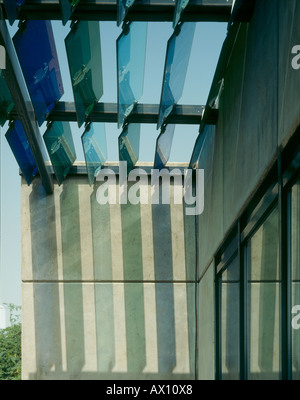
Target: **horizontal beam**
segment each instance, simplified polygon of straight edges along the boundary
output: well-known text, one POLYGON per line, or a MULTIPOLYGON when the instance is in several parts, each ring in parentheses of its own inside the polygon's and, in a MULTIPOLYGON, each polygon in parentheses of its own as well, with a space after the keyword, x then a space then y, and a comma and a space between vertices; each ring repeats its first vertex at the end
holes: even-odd
MULTIPOLYGON (((187 105, 175 105, 173 110, 166 122, 169 124, 191 124, 200 125, 203 106, 187 105)), ((137 104, 129 116, 126 121, 130 123, 148 123, 157 124, 159 112, 159 105, 145 104, 137 104)), ((117 108, 117 103, 97 103, 94 109, 89 116, 87 120, 89 122, 98 122, 117 123, 118 119, 117 108)), ((72 102, 58 102, 47 118, 48 121, 68 121, 73 122, 77 120, 75 104, 72 102)), ((217 111, 211 115, 211 124, 215 124, 217 120, 217 111)), ((9 116, 14 120, 17 116, 13 111, 9 116)))
MULTIPOLYGON (((199 21, 222 22, 229 22, 231 13, 231 2, 226 2, 223 0, 206 2, 205 0, 191 0, 182 15, 182 21, 186 21, 195 22, 199 21)), ((150 21, 173 21, 175 6, 175 0, 138 0, 130 9, 125 20, 150 21)), ((79 3, 71 17, 72 20, 83 20, 116 21, 117 15, 117 4, 116 0, 86 0, 79 3)), ((62 20, 59 0, 27 0, 22 7, 19 18, 34 19, 62 20)), ((0 0, 0 4, 4 2, 0 0)))

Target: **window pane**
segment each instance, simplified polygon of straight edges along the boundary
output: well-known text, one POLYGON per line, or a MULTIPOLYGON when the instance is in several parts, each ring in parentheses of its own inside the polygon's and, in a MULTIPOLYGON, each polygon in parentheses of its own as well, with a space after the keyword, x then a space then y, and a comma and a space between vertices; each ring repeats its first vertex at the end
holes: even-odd
POLYGON ((7 119, 7 115, 11 112, 14 106, 14 103, 9 90, 6 83, 2 70, 0 68, 0 125, 3 126, 7 119))
POLYGON ((117 7, 118 5, 117 14, 117 24, 118 26, 123 22, 125 17, 127 13, 129 8, 132 6, 135 1, 136 0, 118 0, 118 2, 117 7))
POLYGON ((122 33, 117 40, 117 56, 118 78, 118 128, 123 124, 124 120, 130 113, 142 95, 143 91, 145 62, 147 34, 147 22, 133 22, 126 27, 130 30, 122 33))
POLYGON ((278 223, 278 210, 276 208, 252 237, 247 244, 246 250, 247 254, 248 280, 248 303, 247 307, 248 323, 248 379, 280 379, 281 375, 281 362, 280 358, 281 346, 281 328, 280 297, 281 285, 279 269, 278 223))
POLYGON ((65 122, 55 121, 47 127, 47 129, 43 137, 45 142, 55 175, 59 185, 63 182, 76 158, 75 150, 69 122, 65 122))
POLYGON ((66 49, 67 53, 70 72, 79 128, 85 122, 86 118, 90 113, 103 94, 102 64, 100 38, 100 27, 98 21, 79 21, 72 29, 65 40, 66 49))
POLYGON ((65 25, 70 18, 72 14, 80 0, 60 0, 60 4, 62 16, 62 21, 64 25, 65 25))
POLYGON ((174 106, 181 98, 188 66, 196 23, 184 23, 176 30, 168 41, 165 65, 163 84, 160 105, 158 124, 157 127, 160 128, 167 117, 171 112, 174 106))
POLYGON ((139 156, 140 140, 140 124, 128 124, 123 130, 119 137, 119 157, 120 161, 127 161, 127 173, 129 173, 133 168, 138 160, 139 156))
POLYGON ((300 311, 300 244, 300 180, 298 180, 296 184, 293 186, 291 196, 291 252, 292 274, 292 307, 299 306, 296 313, 292 315, 296 322, 296 326, 293 326, 292 333, 292 377, 295 381, 300 379, 300 321, 299 317, 300 311))
POLYGON ((10 24, 12 25, 17 18, 20 7, 25 3, 25 0, 4 0, 4 5, 10 24))
POLYGON ((37 174, 38 170, 32 153, 24 130, 22 125, 20 121, 15 121, 9 128, 5 136, 20 168, 29 186, 32 181, 34 176, 37 174))
POLYGON ((107 158, 107 147, 106 138, 105 123, 93 123, 88 125, 86 129, 81 138, 84 152, 85 158, 88 174, 89 184, 92 185, 96 176, 105 162, 107 158))
POLYGON ((157 139, 156 144, 154 167, 156 169, 160 169, 164 168, 168 161, 170 155, 175 128, 175 124, 168 124, 165 130, 161 132, 157 139))
POLYGON ((176 0, 175 13, 174 12, 173 28, 175 28, 180 19, 181 15, 182 12, 189 2, 189 0, 176 0))
POLYGON ((30 20, 21 25, 13 40, 23 73, 28 88, 39 125, 45 121, 47 115, 54 107, 56 101, 60 99, 64 92, 52 28, 51 21, 38 21, 30 20))
POLYGON ((240 331, 240 310, 239 306, 240 300, 240 279, 238 258, 236 256, 227 268, 222 274, 221 287, 222 294, 221 299, 222 304, 221 309, 221 315, 222 355, 222 380, 228 380, 232 379, 236 380, 240 378, 240 331))

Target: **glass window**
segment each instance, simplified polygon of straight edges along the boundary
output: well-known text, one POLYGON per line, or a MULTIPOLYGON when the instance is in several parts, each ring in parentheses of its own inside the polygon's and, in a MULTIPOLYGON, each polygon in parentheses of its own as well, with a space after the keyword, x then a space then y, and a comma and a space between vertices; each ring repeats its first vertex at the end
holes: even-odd
POLYGON ((105 123, 92 123, 87 126, 81 138, 82 140, 83 149, 87 168, 89 183, 91 185, 93 184, 94 180, 107 158, 107 147, 106 138, 105 123))
POLYGON ((181 14, 189 2, 189 0, 176 0, 175 11, 174 13, 173 28, 175 28, 179 21, 181 17, 181 14))
POLYGON ((280 379, 281 375, 281 315, 280 311, 281 303, 280 299, 281 289, 281 280, 279 268, 279 247, 278 236, 279 232, 278 223, 278 210, 277 206, 270 214, 266 220, 249 240, 246 246, 246 257, 248 274, 247 285, 247 314, 248 336, 248 379, 280 379))
POLYGON ((167 45, 167 49, 163 82, 160 104, 159 115, 157 127, 159 129, 162 125, 167 117, 171 112, 174 106, 180 99, 182 95, 186 75, 191 51, 196 23, 185 23, 179 26, 178 26, 169 40, 167 45))
POLYGON ((17 120, 10 126, 5 136, 20 168, 25 179, 29 186, 32 181, 38 171, 37 166, 31 150, 24 130, 21 122, 17 120))
POLYGON ((78 123, 79 127, 83 124, 90 113, 103 94, 102 64, 100 38, 100 26, 98 21, 81 21, 74 25, 65 40, 67 54, 75 103, 78 123))
POLYGON ((118 0, 117 9, 117 24, 118 26, 123 22, 125 17, 127 13, 129 8, 132 6, 135 1, 136 0, 118 0))
POLYGON ((52 29, 51 21, 37 20, 30 20, 22 24, 13 39, 16 50, 24 76, 28 88, 39 125, 41 126, 46 119, 47 114, 54 108, 56 101, 60 99, 64 92, 57 54, 52 29))
POLYGON ((169 158, 171 150, 174 133, 175 128, 175 124, 169 124, 165 127, 167 128, 161 132, 157 139, 156 144, 155 158, 154 165, 154 169, 159 169, 159 170, 165 167, 169 158))
POLYGON ((140 124, 128 124, 123 130, 119 137, 119 161, 127 161, 127 173, 129 173, 134 167, 139 158, 140 138, 140 124))
POLYGON ((292 308, 294 308, 292 316, 292 377, 295 381, 300 379, 300 180, 298 180, 296 184, 292 187, 291 196, 291 253, 292 275, 292 308))
POLYGON ((240 378, 240 306, 240 276, 238 258, 236 255, 222 274, 221 279, 221 334, 222 339, 221 343, 222 355, 222 380, 236 380, 240 378))
POLYGON ((124 30, 117 40, 117 58, 118 80, 117 84, 118 90, 118 128, 122 125, 125 119, 130 113, 142 95, 143 91, 146 48, 147 34, 147 22, 132 22, 124 28, 124 30))
POLYGON ((53 168, 55 175, 59 185, 63 182, 76 158, 75 150, 71 131, 69 122, 65 122, 55 121, 48 126, 46 131, 43 136, 46 146, 53 168))
POLYGON ((17 18, 18 16, 19 11, 21 7, 25 2, 25 0, 4 0, 4 5, 10 24, 12 25, 17 18))
POLYGON ((62 16, 62 20, 64 26, 70 18, 75 9, 78 4, 80 0, 60 0, 60 5, 62 16))
POLYGON ((10 92, 7 86, 2 70, 0 68, 0 125, 3 126, 7 119, 7 115, 11 112, 14 106, 14 103, 10 92))

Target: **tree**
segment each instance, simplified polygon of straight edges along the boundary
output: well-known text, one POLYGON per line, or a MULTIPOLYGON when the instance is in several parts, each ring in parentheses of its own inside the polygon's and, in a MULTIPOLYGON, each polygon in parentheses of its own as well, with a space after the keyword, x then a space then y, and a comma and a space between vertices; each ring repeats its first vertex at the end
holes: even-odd
POLYGON ((4 329, 0 330, 0 380, 21 380, 21 327, 20 316, 18 313, 21 307, 10 304, 6 304, 10 311, 10 324, 12 325, 4 329))

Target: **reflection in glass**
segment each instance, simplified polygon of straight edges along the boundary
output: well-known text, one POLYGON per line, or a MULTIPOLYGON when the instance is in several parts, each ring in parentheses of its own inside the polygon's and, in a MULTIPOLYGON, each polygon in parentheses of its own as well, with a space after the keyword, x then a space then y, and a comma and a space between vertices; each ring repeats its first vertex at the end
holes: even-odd
POLYGON ((174 15, 173 24, 173 28, 175 28, 179 21, 181 17, 181 15, 183 11, 189 2, 189 0, 176 0, 175 10, 174 15))
POLYGON ((93 184, 94 180, 107 158, 107 147, 106 138, 105 123, 92 123, 87 126, 81 138, 82 142, 85 159, 87 168, 89 183, 91 185, 93 184))
POLYGON ((7 119, 7 115, 11 112, 14 106, 14 103, 10 92, 7 86, 2 70, 0 68, 0 126, 3 126, 7 119))
POLYGON ((18 16, 18 14, 22 6, 25 2, 25 0, 4 0, 4 5, 8 18, 10 25, 12 25, 17 18, 18 16))
POLYGON ((27 183, 29 186, 38 171, 36 163, 31 150, 24 130, 21 122, 17 120, 12 123, 9 128, 5 136, 14 155, 18 164, 27 183))
POLYGON ((280 358, 281 346, 281 341, 280 328, 281 324, 280 303, 281 280, 279 268, 278 222, 278 210, 277 206, 271 213, 260 228, 256 231, 247 244, 246 253, 247 257, 248 279, 248 283, 247 287, 248 297, 247 313, 248 317, 248 379, 280 379, 281 375, 281 362, 280 358))
POLYGON ((60 99, 64 92, 57 54, 54 39, 51 22, 42 20, 37 21, 33 20, 29 20, 22 24, 13 39, 16 50, 24 76, 28 88, 39 125, 45 121, 47 115, 54 108, 56 101, 60 99))
POLYGON ((62 16, 62 20, 64 26, 70 18, 75 9, 78 4, 80 0, 60 0, 60 5, 62 16))
POLYGON ((117 24, 118 26, 123 22, 125 17, 127 13, 129 8, 132 6, 135 1, 136 0, 117 0, 118 2, 117 7, 117 24))
POLYGON ((78 123, 79 127, 83 124, 87 117, 90 113, 103 94, 102 64, 100 38, 100 27, 98 21, 81 21, 74 25, 65 40, 67 54, 75 103, 78 123))
POLYGON ((178 25, 168 42, 166 55, 164 76, 160 104, 159 115, 157 127, 158 129, 161 127, 165 120, 172 111, 174 105, 178 102, 182 95, 186 75, 189 61, 195 29, 196 23, 183 23, 182 25, 178 25))
POLYGON ((170 155, 175 128, 175 124, 168 124, 164 130, 163 128, 157 139, 156 144, 156 148, 154 165, 154 169, 158 169, 160 170, 165 167, 168 161, 170 155))
MULTIPOLYGON (((291 195, 291 253, 292 275, 292 307, 296 306, 300 306, 300 181, 299 179, 292 188, 291 195)), ((300 380, 300 329, 292 329, 292 380, 300 380)), ((292 314, 292 318, 299 316, 299 308, 296 314, 292 314)), ((299 325, 300 320, 297 318, 297 325, 299 325)))
POLYGON ((118 80, 118 128, 122 125, 125 119, 130 113, 142 95, 143 91, 145 62, 147 34, 147 22, 132 22, 124 28, 122 33, 117 40, 117 58, 118 80))
POLYGON ((119 137, 119 161, 127 161, 127 174, 133 169, 137 162, 139 157, 140 137, 140 124, 129 124, 124 127, 122 132, 119 137))
POLYGON ((222 359, 222 380, 238 380, 240 377, 240 369, 239 365, 240 353, 240 339, 239 341, 240 333, 240 309, 239 304, 240 300, 239 296, 240 286, 240 278, 238 258, 236 255, 235 257, 230 263, 226 270, 222 273, 221 286, 221 300, 222 304, 221 311, 222 359))
POLYGON ((49 124, 46 131, 43 136, 46 146, 53 168, 55 175, 59 185, 63 182, 76 158, 75 149, 69 122, 64 122, 56 121, 49 124))

